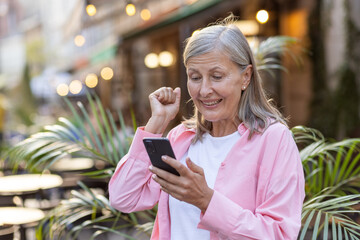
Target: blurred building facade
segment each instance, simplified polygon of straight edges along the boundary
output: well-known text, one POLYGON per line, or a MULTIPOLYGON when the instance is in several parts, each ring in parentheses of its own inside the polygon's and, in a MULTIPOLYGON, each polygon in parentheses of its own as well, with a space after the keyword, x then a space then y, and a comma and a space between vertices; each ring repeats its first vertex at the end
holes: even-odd
MULTIPOLYGON (((250 33, 243 29, 251 44, 257 44, 268 37, 276 35, 284 35, 298 38, 305 51, 294 50, 296 55, 301 55, 302 63, 299 65, 288 56, 283 56, 283 62, 288 72, 277 72, 275 77, 263 75, 264 84, 269 94, 281 109, 285 116, 290 116, 290 125, 309 124, 318 111, 312 105, 326 104, 325 100, 320 104, 315 100, 328 94, 318 90, 326 87, 330 93, 340 85, 337 73, 348 56, 348 34, 345 21, 350 18, 357 32, 360 28, 360 18, 357 14, 360 10, 360 3, 356 0, 304 0, 270 0, 146 0, 121 1, 115 0, 40 0, 36 1, 16 0, 0 0, 0 71, 2 79, 20 78, 19 73, 29 61, 38 74, 33 80, 33 90, 44 99, 58 100, 57 87, 63 83, 69 88, 64 92, 75 99, 83 96, 86 88, 100 96, 105 106, 113 110, 119 109, 126 112, 133 107, 139 124, 144 124, 150 113, 148 102, 148 95, 160 86, 181 87, 183 100, 180 115, 187 117, 191 115, 192 103, 186 103, 189 98, 186 88, 186 75, 182 60, 182 52, 185 40, 197 29, 204 27, 220 18, 224 18, 231 12, 240 17, 241 21, 257 25, 250 33), (261 9, 265 9, 269 14, 269 20, 263 24, 256 22, 255 15, 261 9), (73 80, 80 80, 82 89, 71 91, 70 87, 73 80), (314 42, 317 32, 323 38, 319 48, 314 42), (100 73, 111 68, 110 76, 105 76, 100 73), (11 63, 10 54, 16 60, 11 63), (164 62, 159 62, 160 53, 164 62), (93 84, 87 85, 91 80, 93 84)), ((359 94, 359 68, 355 67, 359 51, 359 43, 353 46, 351 65, 355 75, 355 89, 359 94)), ((358 116, 360 111, 358 106, 354 114, 358 116)), ((345 131, 339 130, 339 134, 346 135, 345 131)), ((355 40, 360 37, 355 34, 355 40)))

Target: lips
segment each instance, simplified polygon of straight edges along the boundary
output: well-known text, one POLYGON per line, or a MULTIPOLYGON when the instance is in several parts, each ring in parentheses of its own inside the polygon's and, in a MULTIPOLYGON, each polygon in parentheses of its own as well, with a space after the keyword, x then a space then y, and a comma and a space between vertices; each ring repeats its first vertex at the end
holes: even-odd
POLYGON ((211 101, 200 101, 206 106, 213 106, 221 102, 223 100, 221 99, 217 100, 211 101))

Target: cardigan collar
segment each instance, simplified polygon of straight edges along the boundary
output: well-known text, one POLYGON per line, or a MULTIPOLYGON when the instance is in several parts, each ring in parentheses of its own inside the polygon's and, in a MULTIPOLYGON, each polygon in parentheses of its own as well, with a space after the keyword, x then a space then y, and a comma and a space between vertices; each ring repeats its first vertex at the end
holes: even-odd
MULTIPOLYGON (((243 135, 246 131, 247 129, 248 131, 248 127, 242 122, 243 123, 239 124, 238 129, 238 133, 239 131, 240 135, 243 135)), ((186 132, 190 132, 195 134, 196 132, 195 128, 188 128, 184 131, 186 132)))

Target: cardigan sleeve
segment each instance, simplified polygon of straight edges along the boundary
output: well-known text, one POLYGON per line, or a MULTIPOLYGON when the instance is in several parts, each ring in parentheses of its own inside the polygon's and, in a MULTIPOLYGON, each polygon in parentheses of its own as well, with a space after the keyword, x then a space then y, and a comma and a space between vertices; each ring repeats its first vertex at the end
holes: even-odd
MULTIPOLYGON (((280 133, 268 134, 266 144, 261 145, 262 149, 262 160, 257 184, 258 188, 256 198, 257 205, 255 211, 251 211, 242 207, 218 191, 215 191, 206 212, 200 216, 199 228, 210 230, 221 239, 274 239, 278 240, 285 239, 297 239, 298 234, 301 224, 301 214, 304 195, 304 179, 302 165, 297 147, 292 137, 291 132, 287 129, 280 129, 280 133), (261 193, 258 187, 261 186, 261 193)), ((237 194, 246 195, 246 192, 240 192, 237 194)))
POLYGON ((142 141, 144 137, 160 137, 160 134, 155 134, 149 133, 143 130, 143 127, 137 129, 128 153, 121 159, 109 183, 109 198, 111 206, 121 211, 126 213, 148 209, 152 209, 158 201, 160 194, 160 186, 151 177, 152 174, 148 168, 151 164, 145 148, 142 141))

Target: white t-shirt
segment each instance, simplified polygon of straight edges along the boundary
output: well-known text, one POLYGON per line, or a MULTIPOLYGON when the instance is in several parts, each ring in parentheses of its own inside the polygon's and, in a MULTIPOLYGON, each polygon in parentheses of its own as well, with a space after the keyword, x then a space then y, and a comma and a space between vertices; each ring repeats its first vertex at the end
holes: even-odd
MULTIPOLYGON (((240 137, 239 131, 237 131, 229 135, 221 137, 214 137, 207 133, 204 134, 202 142, 198 140, 195 144, 191 144, 187 152, 180 161, 186 165, 185 160, 188 157, 197 165, 203 168, 204 170, 206 181, 209 187, 213 189, 219 168, 221 164, 230 150, 240 137)), ((201 210, 193 205, 178 200, 169 195, 169 204, 171 223, 171 240, 176 240, 199 239, 203 240, 210 239, 210 233, 209 231, 197 228, 200 218, 201 210)))

